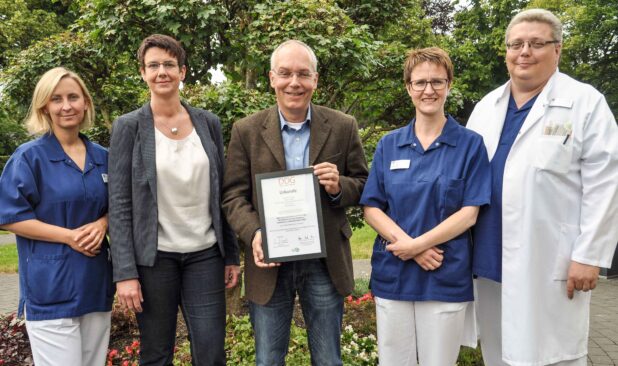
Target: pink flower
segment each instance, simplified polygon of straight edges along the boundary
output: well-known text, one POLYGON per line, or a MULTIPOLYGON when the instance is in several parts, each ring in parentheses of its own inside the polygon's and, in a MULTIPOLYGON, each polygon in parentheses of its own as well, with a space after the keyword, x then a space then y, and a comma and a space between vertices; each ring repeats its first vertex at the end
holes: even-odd
POLYGON ((118 354, 118 350, 116 349, 111 349, 108 354, 108 358, 113 359, 111 358, 115 358, 118 354))

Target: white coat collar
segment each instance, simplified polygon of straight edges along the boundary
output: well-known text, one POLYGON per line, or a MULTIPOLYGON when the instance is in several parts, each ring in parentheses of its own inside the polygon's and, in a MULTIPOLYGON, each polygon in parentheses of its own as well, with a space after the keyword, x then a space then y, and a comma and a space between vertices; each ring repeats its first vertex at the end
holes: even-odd
POLYGON ((552 93, 555 82, 559 74, 558 68, 550 78, 545 86, 539 95, 522 126, 514 144, 528 132, 537 122, 541 120, 542 116, 546 113, 546 108, 549 103, 550 97, 552 93))

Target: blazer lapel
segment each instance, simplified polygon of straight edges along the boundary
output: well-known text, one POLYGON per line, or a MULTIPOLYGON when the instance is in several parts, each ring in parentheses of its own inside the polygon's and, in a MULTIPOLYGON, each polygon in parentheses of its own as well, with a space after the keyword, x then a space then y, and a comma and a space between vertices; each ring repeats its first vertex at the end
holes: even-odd
POLYGON ((209 121, 204 117, 197 113, 196 109, 192 108, 184 102, 181 102, 183 106, 189 114, 194 128, 201 141, 202 146, 205 151, 208 158, 210 167, 209 172, 210 182, 211 204, 219 201, 219 179, 218 156, 214 141, 209 125, 209 121))
POLYGON ((156 155, 154 123, 151 107, 149 101, 140 109, 140 117, 138 121, 140 146, 146 177, 155 201, 156 202, 157 195, 156 176, 156 155))
POLYGON ((311 117, 310 138, 309 159, 309 164, 314 165, 318 157, 326 142, 327 138, 330 133, 331 128, 328 122, 328 118, 318 111, 319 110, 311 106, 312 110, 311 117))
POLYGON ((282 171, 286 169, 284 150, 281 134, 281 127, 277 107, 273 107, 269 112, 266 119, 262 123, 262 127, 261 134, 262 138, 280 166, 282 171))

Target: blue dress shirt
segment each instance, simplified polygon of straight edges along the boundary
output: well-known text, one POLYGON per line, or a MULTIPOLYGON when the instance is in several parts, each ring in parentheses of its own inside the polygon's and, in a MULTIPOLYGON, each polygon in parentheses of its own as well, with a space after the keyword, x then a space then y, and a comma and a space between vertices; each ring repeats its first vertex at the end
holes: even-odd
POLYGON ((495 153, 490 163, 492 179, 491 201, 489 206, 485 206, 480 209, 476 224, 473 229, 474 247, 473 273, 478 276, 501 282, 502 258, 502 199, 503 179, 506 160, 513 144, 538 95, 534 97, 519 109, 511 95, 500 139, 495 153))
POLYGON ((311 110, 309 107, 307 114, 306 120, 300 124, 296 123, 294 124, 286 121, 280 110, 279 113, 283 145, 286 164, 286 170, 307 168, 309 164, 309 150, 310 132, 311 110))
MULTIPOLYGON (((9 159, 0 178, 0 225, 35 219, 53 225, 74 229, 96 220, 106 214, 108 205, 107 182, 107 151, 81 135, 86 147, 86 159, 83 172, 67 155, 53 134, 46 134, 41 137, 20 146, 9 159)), ((114 292, 109 246, 105 239, 99 255, 91 258, 71 249, 68 245, 37 240, 17 236, 20 290, 18 315, 22 316, 25 305, 27 320, 43 320, 76 317, 93 312, 111 311, 114 292)))
MULTIPOLYGON (((414 132, 415 119, 405 127, 396 130, 383 137, 378 143, 370 173, 360 201, 362 205, 380 208, 410 236, 417 237, 432 229, 464 206, 481 206, 489 203, 491 182, 487 153, 481 136, 459 125, 451 116, 447 121, 440 136, 424 151, 414 132)), ((392 300, 461 302, 473 300, 471 243, 468 231, 437 247, 445 251, 442 266, 432 271, 425 271, 413 259, 404 261, 387 251, 379 237, 375 240, 372 257, 371 289, 376 296, 392 300)))

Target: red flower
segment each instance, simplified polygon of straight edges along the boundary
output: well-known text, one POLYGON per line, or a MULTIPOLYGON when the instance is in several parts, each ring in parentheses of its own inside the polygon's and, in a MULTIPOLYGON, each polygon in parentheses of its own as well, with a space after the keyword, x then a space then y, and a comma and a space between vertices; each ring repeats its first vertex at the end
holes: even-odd
POLYGON ((136 340, 131 344, 131 348, 134 349, 135 349, 139 348, 140 344, 141 343, 137 340, 136 340))
POLYGON ((125 350, 130 356, 133 352, 133 349, 129 346, 125 346, 125 350))
POLYGON ((126 360, 122 362, 121 366, 129 366, 129 362, 130 361, 126 360))
POLYGON ((108 354, 108 358, 111 359, 115 358, 118 354, 118 350, 116 349, 112 349, 110 350, 109 350, 108 354))

